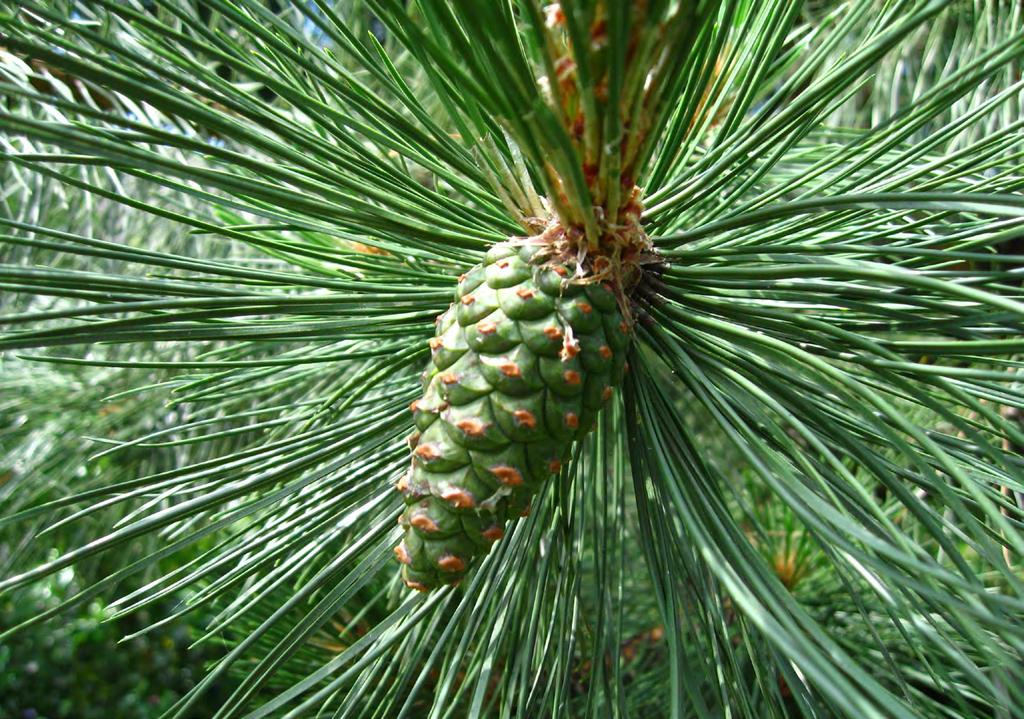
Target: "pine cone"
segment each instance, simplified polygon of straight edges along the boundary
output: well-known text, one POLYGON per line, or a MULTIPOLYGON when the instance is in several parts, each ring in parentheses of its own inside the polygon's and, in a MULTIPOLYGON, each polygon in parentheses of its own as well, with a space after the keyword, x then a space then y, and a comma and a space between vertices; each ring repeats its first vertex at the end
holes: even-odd
POLYGON ((460 278, 454 304, 439 318, 437 334, 431 341, 432 361, 423 377, 424 395, 412 404, 418 431, 410 440, 413 447, 410 472, 397 484, 408 505, 399 520, 406 534, 395 550, 406 585, 423 592, 461 580, 475 558, 488 552, 492 543, 504 535, 506 521, 528 513, 531 499, 547 478, 561 470, 575 440, 584 436, 594 425, 598 413, 621 380, 631 332, 620 311, 616 294, 608 283, 579 281, 573 261, 550 261, 546 245, 505 243, 493 246, 482 263, 460 278))

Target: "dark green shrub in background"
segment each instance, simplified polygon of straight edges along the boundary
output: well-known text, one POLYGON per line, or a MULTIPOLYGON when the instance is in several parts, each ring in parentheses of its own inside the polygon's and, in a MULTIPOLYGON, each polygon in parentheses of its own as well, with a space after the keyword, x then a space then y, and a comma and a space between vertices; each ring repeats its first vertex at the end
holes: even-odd
MULTIPOLYGON (((150 719, 158 717, 195 685, 204 672, 204 664, 217 653, 204 647, 189 651, 192 638, 188 625, 178 623, 161 626, 148 633, 132 636, 173 608, 166 604, 111 620, 113 609, 96 599, 78 614, 55 621, 32 632, 20 633, 0 643, 0 717, 7 719, 150 719)), ((53 608, 81 588, 73 572, 68 570, 37 583, 15 598, 6 597, 0 604, 0 626, 9 627, 53 608)), ((194 709, 190 715, 198 719, 212 715, 214 707, 227 695, 225 682, 213 689, 209 702, 194 709)))

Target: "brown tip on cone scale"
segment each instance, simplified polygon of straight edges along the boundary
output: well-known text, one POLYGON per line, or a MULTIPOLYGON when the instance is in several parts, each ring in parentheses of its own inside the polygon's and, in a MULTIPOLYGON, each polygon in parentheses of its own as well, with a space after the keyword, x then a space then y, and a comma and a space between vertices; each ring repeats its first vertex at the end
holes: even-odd
POLYGON ((563 334, 560 328, 552 326, 550 327, 546 327, 543 331, 546 337, 550 340, 554 341, 562 339, 563 334))
POLYGON ((415 412, 419 410, 419 404, 420 400, 418 399, 412 401, 409 406, 409 409, 411 412, 415 412))
POLYGON ((465 418, 455 423, 455 426, 469 436, 474 437, 480 437, 485 433, 487 425, 479 419, 475 418, 465 418))
POLYGON ((581 384, 582 380, 580 373, 574 370, 568 370, 563 373, 563 378, 567 384, 571 386, 575 386, 581 384))
POLYGON ((580 353, 580 346, 578 340, 572 339, 566 337, 563 343, 562 349, 560 353, 560 358, 562 362, 567 362, 580 353))
POLYGON ((485 335, 493 334, 497 329, 497 325, 493 321, 483 320, 478 322, 476 328, 479 333, 485 335))
POLYGON ((605 386, 602 392, 602 399, 607 402, 613 395, 613 389, 609 386, 605 386))
POLYGON ((521 299, 526 300, 532 299, 535 295, 535 291, 529 288, 521 287, 516 291, 516 295, 521 299))
POLYGON ((531 411, 523 409, 518 409, 513 412, 513 416, 518 425, 530 429, 536 428, 537 421, 535 416, 531 411))
POLYGON ((547 468, 549 472, 553 474, 557 474, 562 469, 562 462, 558 459, 553 459, 548 462, 547 468))
POLYGON ((430 348, 435 351, 439 349, 443 345, 443 340, 439 337, 432 337, 428 342, 430 348))
POLYGON ((506 465, 500 465, 489 468, 489 472, 493 475, 503 484, 510 486, 518 486, 523 483, 523 479, 521 473, 513 467, 506 465))
POLYGON ((499 269, 507 269, 510 264, 506 258, 495 263, 499 269))
POLYGON ((504 531, 499 525, 495 524, 480 533, 484 538, 490 541, 497 541, 504 537, 504 531))
POLYGON ((461 298, 461 303, 467 306, 475 302, 475 296, 471 295, 466 295, 461 298))
POLYGON ((601 357, 607 360, 612 358, 613 352, 611 348, 607 345, 602 345, 598 351, 601 357))
POLYGON ((403 581, 407 587, 416 591, 427 593, 432 589, 424 584, 414 580, 404 579, 403 581))
POLYGON ((441 453, 435 444, 428 442, 417 446, 414 452, 417 456, 425 460, 432 460, 440 457, 441 453))
POLYGON ((626 321, 622 319, 618 326, 619 331, 623 334, 628 334, 629 327, 626 321))
POLYGON ((563 278, 568 275, 568 270, 563 266, 557 265, 551 268, 556 274, 563 278))
POLYGON ((443 384, 449 385, 454 384, 458 382, 458 375, 451 372, 440 375, 440 379, 443 384))
POLYGON ((405 547, 404 543, 401 543, 394 548, 394 553, 398 561, 403 564, 407 565, 411 565, 411 560, 405 547))
POLYGON ((567 412, 564 416, 564 421, 567 428, 574 429, 578 428, 579 424, 579 419, 577 414, 572 412, 567 412))
POLYGON ((464 273, 459 275, 458 280, 460 283, 465 281, 466 277, 466 274, 464 273))
POLYGON ((520 368, 515 362, 509 361, 505 361, 497 367, 505 376, 512 377, 520 377, 522 373, 520 368))
POLYGON ((456 508, 465 509, 471 508, 475 506, 475 500, 470 494, 463 490, 453 487, 449 487, 442 492, 440 496, 451 505, 456 508))
POLYGON ((463 559, 455 555, 448 554, 438 558, 437 565, 442 571, 449 572, 460 572, 465 570, 466 564, 463 559))
POLYGON ((404 494, 408 491, 410 487, 409 481, 407 475, 403 475, 394 486, 397 491, 404 494))
POLYGON ((439 531, 439 526, 435 521, 425 514, 421 513, 418 513, 410 518, 409 522, 412 526, 425 532, 432 533, 439 531))
POLYGON ((525 517, 529 516, 530 513, 532 508, 531 505, 527 505, 520 513, 519 516, 521 517, 525 517))
POLYGON ((577 307, 582 313, 586 314, 590 314, 593 310, 592 306, 588 303, 582 301, 577 303, 577 307))

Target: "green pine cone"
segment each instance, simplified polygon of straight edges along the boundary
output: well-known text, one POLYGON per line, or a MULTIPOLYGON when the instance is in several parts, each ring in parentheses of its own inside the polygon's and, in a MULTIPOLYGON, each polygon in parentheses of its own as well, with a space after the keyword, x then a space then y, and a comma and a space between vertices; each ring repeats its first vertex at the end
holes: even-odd
POLYGON ((487 553, 492 543, 503 536, 506 521, 528 513, 531 499, 547 478, 558 472, 570 455, 571 445, 593 427, 598 413, 622 378, 631 330, 620 312, 617 297, 608 283, 578 281, 573 263, 551 262, 545 245, 505 242, 493 246, 482 263, 460 278, 454 304, 439 318, 436 336, 431 340, 432 360, 423 376, 424 395, 412 405, 417 431, 410 440, 413 450, 410 472, 397 484, 408 505, 399 520, 406 533, 395 551, 407 586, 424 591, 460 581, 476 556, 487 553))

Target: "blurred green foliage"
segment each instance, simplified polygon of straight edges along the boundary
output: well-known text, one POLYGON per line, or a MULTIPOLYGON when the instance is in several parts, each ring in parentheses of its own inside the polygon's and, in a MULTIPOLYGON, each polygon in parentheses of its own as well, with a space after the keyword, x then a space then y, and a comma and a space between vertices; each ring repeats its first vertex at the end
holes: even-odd
MULTIPOLYGON (((119 643, 123 637, 135 634, 172 609, 166 604, 114 619, 114 611, 102 601, 93 600, 81 614, 73 619, 52 621, 0 643, 0 717, 7 719, 148 719, 160 716, 204 675, 203 664, 214 658, 215 649, 202 646, 189 650, 190 632, 186 623, 177 622, 119 643)), ((0 627, 12 626, 54 607, 80 590, 75 574, 69 569, 33 585, 19 595, 5 598, 0 607, 0 627)), ((227 695, 228 685, 222 681, 190 715, 208 718, 227 695)))

